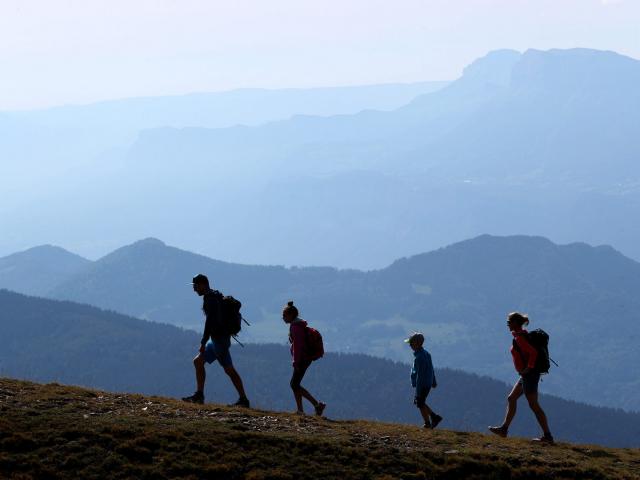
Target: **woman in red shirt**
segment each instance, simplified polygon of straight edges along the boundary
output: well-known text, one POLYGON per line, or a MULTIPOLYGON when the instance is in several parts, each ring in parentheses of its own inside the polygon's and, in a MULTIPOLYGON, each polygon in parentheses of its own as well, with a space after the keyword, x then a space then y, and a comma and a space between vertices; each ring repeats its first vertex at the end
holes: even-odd
POLYGON ((507 325, 514 338, 511 349, 511 353, 516 371, 520 376, 508 397, 508 403, 506 415, 502 425, 489 427, 490 432, 503 437, 507 436, 509 427, 516 413, 518 399, 524 394, 543 431, 543 436, 533 440, 548 443, 553 443, 553 437, 550 431, 546 415, 538 401, 538 386, 541 374, 535 368, 538 352, 527 340, 527 331, 522 327, 529 324, 528 316, 514 311, 508 315, 507 325))

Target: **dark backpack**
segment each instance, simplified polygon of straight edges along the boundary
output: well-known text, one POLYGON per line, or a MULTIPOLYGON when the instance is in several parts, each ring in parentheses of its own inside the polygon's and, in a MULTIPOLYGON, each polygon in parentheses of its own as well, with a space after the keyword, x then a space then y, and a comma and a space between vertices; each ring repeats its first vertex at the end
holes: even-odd
POLYGON ((235 337, 241 330, 242 316, 240 310, 242 305, 241 302, 236 299, 232 296, 223 296, 220 292, 216 291, 216 293, 219 297, 221 304, 221 322, 225 333, 235 337))
MULTIPOLYGON (((538 353, 534 369, 537 372, 541 374, 545 374, 549 373, 550 365, 550 357, 548 348, 549 336, 544 330, 540 329, 535 330, 524 334, 527 341, 538 353)), ((522 357, 522 352, 514 339, 513 343, 514 347, 522 357)))
POLYGON ((306 355, 310 361, 314 361, 320 359, 324 354, 323 339, 319 331, 311 327, 307 326, 305 327, 306 333, 306 355))

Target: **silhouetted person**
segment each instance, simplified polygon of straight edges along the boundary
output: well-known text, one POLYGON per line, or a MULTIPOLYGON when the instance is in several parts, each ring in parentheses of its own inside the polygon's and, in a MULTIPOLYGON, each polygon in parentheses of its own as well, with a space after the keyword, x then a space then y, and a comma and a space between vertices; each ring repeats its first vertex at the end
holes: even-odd
POLYGON ((502 425, 489 427, 490 432, 503 437, 507 437, 509 427, 516 413, 518 399, 524 394, 531 409, 534 413, 539 424, 543 431, 543 436, 533 440, 552 444, 554 440, 549 428, 546 415, 538 401, 538 386, 540 379, 540 373, 535 368, 538 352, 527 340, 527 331, 522 327, 529 324, 528 316, 514 311, 508 315, 507 325, 513 336, 511 351, 515 368, 520 376, 508 397, 508 404, 505 418, 502 425))
POLYGON ((420 411, 423 419, 425 428, 435 428, 442 421, 442 417, 434 412, 426 403, 426 399, 431 389, 437 387, 437 383, 433 366, 431 356, 423 347, 424 343, 424 334, 416 332, 404 341, 410 345, 414 353, 414 363, 411 372, 411 381, 412 385, 415 389, 414 403, 420 411))
POLYGON ((196 392, 191 396, 182 398, 185 402, 204 403, 204 388, 206 377, 205 362, 210 364, 217 360, 231 380, 239 395, 239 399, 232 406, 250 407, 250 403, 245 394, 242 380, 232 363, 231 355, 229 351, 231 339, 224 326, 222 315, 222 295, 210 288, 208 279, 205 275, 199 274, 193 278, 193 289, 198 295, 203 297, 203 311, 206 317, 204 330, 198 355, 193 360, 196 377, 196 392))
POLYGON ((284 309, 282 315, 283 321, 289 325, 289 340, 291 344, 291 352, 293 359, 293 371, 290 383, 290 386, 293 392, 297 407, 297 414, 304 415, 304 411, 302 401, 303 396, 313 405, 316 415, 322 416, 326 404, 315 399, 305 388, 301 386, 301 382, 308 368, 313 360, 310 356, 308 343, 307 322, 299 318, 299 313, 297 308, 291 300, 284 309))

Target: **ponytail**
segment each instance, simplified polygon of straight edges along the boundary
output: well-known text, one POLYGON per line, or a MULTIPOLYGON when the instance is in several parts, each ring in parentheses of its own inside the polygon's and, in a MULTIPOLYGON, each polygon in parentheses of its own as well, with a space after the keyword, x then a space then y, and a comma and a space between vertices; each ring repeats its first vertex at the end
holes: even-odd
POLYGON ((284 309, 285 313, 293 315, 296 319, 299 315, 299 312, 293 301, 289 301, 288 300, 287 305, 284 309))

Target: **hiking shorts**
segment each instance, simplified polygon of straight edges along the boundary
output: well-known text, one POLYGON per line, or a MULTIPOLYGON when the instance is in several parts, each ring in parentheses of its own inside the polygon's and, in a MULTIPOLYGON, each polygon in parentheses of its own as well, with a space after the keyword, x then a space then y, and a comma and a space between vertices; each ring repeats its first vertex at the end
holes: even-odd
POLYGON ((290 387, 294 392, 298 391, 301 387, 301 382, 307 370, 311 363, 305 363, 298 368, 294 368, 292 376, 290 382, 290 387))
POLYGON ((416 394, 414 400, 414 404, 419 408, 423 408, 426 404, 426 399, 431 389, 427 388, 422 388, 424 389, 416 390, 416 394))
POLYGON ((206 362, 210 364, 217 360, 222 367, 232 366, 232 361, 230 353, 230 346, 231 340, 229 336, 223 337, 214 339, 206 345, 204 354, 206 362))
POLYGON ((524 394, 532 394, 538 392, 538 386, 540 379, 540 373, 536 372, 530 372, 525 375, 521 376, 519 381, 523 387, 524 394))

